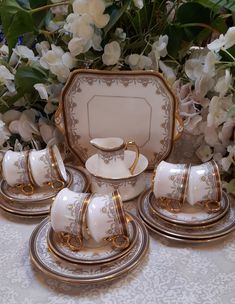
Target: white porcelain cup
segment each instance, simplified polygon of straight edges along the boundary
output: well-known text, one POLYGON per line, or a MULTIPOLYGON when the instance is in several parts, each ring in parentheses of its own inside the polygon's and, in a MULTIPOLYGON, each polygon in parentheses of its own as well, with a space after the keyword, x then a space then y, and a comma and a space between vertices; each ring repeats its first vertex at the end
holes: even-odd
POLYGON ((34 189, 33 187, 28 168, 29 155, 29 151, 16 152, 8 150, 5 154, 3 158, 2 165, 2 171, 3 179, 12 187, 16 187, 20 189, 23 193, 27 195, 31 195, 32 194, 34 189))
POLYGON ((97 155, 96 176, 107 178, 122 178, 129 177, 133 175, 139 159, 139 149, 135 142, 131 141, 125 143, 123 139, 115 137, 111 137, 107 138, 99 138, 93 139, 89 142, 97 149, 97 155), (127 166, 124 160, 124 151, 131 147, 135 148, 135 153, 132 154, 133 158, 131 164, 127 166))
POLYGON ((187 186, 189 170, 189 165, 185 164, 174 164, 162 161, 156 166, 154 173, 152 181, 152 185, 154 194, 156 198, 156 202, 163 208, 165 208, 172 212, 179 212, 182 206, 185 201, 187 192, 187 186))
POLYGON ((192 205, 199 203, 203 204, 210 212, 217 212, 220 208, 220 203, 222 195, 222 189, 220 176, 219 169, 215 161, 214 160, 195 166, 191 166, 189 177, 187 199, 187 201, 192 205))
POLYGON ((66 235, 67 245, 73 250, 78 250, 82 248, 83 244, 84 233, 84 229, 86 229, 86 215, 88 204, 92 195, 85 193, 79 193, 72 191, 67 188, 63 188, 56 196, 52 205, 51 212, 51 224, 54 231, 58 233, 60 232, 70 234, 66 235), (71 238, 69 235, 75 236, 76 245, 70 242, 71 238))
POLYGON ((98 243, 102 244, 108 241, 112 242, 113 247, 118 248, 126 248, 129 244, 129 240, 127 228, 127 222, 125 213, 123 207, 123 205, 120 194, 115 190, 112 194, 102 195, 94 195, 91 200, 88 207, 87 218, 87 226, 90 234, 93 239, 98 243))
POLYGON ((34 184, 40 187, 47 185, 49 185, 57 189, 63 189, 64 184, 67 180, 67 175, 65 167, 61 156, 58 147, 54 145, 41 150, 31 150, 29 154, 29 170, 34 184))

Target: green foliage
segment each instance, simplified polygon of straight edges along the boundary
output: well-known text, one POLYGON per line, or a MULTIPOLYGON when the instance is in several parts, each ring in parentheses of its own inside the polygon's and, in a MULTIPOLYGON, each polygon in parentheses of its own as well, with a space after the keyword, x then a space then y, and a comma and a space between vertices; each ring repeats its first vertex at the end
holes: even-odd
POLYGON ((16 88, 18 93, 23 94, 32 92, 34 90, 33 86, 38 83, 46 83, 47 81, 47 75, 42 69, 33 67, 31 66, 21 66, 23 67, 19 67, 16 73, 15 78, 15 82, 16 88))

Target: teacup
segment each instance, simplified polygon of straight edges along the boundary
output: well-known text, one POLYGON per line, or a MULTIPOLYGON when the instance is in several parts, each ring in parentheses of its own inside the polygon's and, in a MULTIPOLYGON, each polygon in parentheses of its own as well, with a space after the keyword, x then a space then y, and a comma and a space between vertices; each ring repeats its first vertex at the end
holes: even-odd
POLYGON ((67 175, 65 167, 61 156, 59 150, 55 144, 42 150, 31 150, 29 153, 29 172, 32 181, 34 185, 41 187, 47 185, 51 186, 51 187, 59 190, 63 188, 64 184, 67 180, 67 175))
POLYGON ((215 161, 214 160, 195 166, 191 166, 189 177, 187 199, 187 201, 192 205, 199 203, 206 207, 209 212, 216 212, 220 210, 220 203, 222 195, 222 189, 220 176, 219 169, 215 161))
POLYGON ((3 179, 12 187, 16 187, 20 189, 24 194, 28 195, 32 195, 34 190, 33 184, 30 176, 28 168, 29 162, 29 151, 14 152, 9 150, 5 154, 3 158, 2 165, 2 171, 3 179))
POLYGON ((51 224, 54 231, 58 233, 63 233, 63 236, 66 240, 68 246, 73 250, 80 250, 83 246, 84 231, 86 223, 86 218, 87 208, 92 195, 85 193, 77 193, 68 189, 69 188, 65 188, 59 192, 55 198, 51 208, 51 224), (75 244, 72 243, 71 240, 75 240, 75 244))
POLYGON ((110 240, 114 248, 118 248, 125 249, 129 244, 129 240, 127 228, 127 222, 120 194, 116 190, 111 194, 103 195, 94 195, 88 207, 87 218, 87 226, 90 234, 93 239, 98 243, 102 244, 110 240))
POLYGON ((108 138, 99 138, 93 139, 89 142, 97 149, 97 160, 96 173, 95 175, 100 177, 107 178, 124 178, 133 175, 139 159, 139 149, 135 142, 131 141, 126 144, 123 139, 115 137, 110 137, 108 138), (135 151, 134 157, 130 166, 128 168, 124 160, 124 151, 130 147, 134 147, 135 151))
MULTIPOLYGON (((86 162, 85 166, 90 175, 91 179, 91 188, 93 193, 101 194, 102 195, 110 193, 116 190, 118 190, 122 198, 122 202, 136 198, 146 187, 146 178, 144 172, 148 165, 148 160, 144 155, 140 154, 138 162, 136 166, 135 170, 131 176, 123 178, 106 178, 97 176, 98 156, 99 155, 95 154, 90 157, 86 162)), ((124 151, 124 161, 127 168, 131 165, 135 156, 135 151, 124 151)))
POLYGON ((189 165, 185 164, 174 164, 162 161, 156 166, 154 173, 152 181, 152 185, 154 194, 156 198, 156 203, 161 207, 167 209, 172 212, 179 212, 184 204, 186 197, 187 186, 189 171, 189 165))

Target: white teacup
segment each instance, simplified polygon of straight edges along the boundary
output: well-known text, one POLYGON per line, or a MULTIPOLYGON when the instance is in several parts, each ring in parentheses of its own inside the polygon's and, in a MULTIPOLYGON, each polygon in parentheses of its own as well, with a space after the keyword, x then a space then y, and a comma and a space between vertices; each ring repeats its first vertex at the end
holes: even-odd
POLYGON ((211 212, 217 212, 220 208, 220 203, 222 195, 222 189, 220 176, 219 169, 215 161, 213 160, 206 163, 200 164, 202 165, 191 166, 189 177, 187 199, 189 204, 193 205, 197 203, 201 203, 211 212))
POLYGON ((89 142, 97 149, 97 156, 96 173, 95 175, 100 177, 107 178, 124 178, 129 177, 133 175, 139 159, 139 149, 137 145, 132 141, 125 143, 123 139, 115 137, 111 137, 107 138, 99 138, 93 139, 89 142), (129 147, 133 147, 135 149, 135 153, 133 153, 133 158, 129 168, 124 160, 124 151, 128 149, 129 147))
POLYGON ((3 158, 2 165, 2 174, 5 181, 12 187, 16 187, 20 189, 23 193, 27 195, 31 195, 32 194, 34 189, 33 187, 28 168, 29 155, 29 151, 16 152, 8 150, 5 154, 3 158))
POLYGON ((38 150, 31 150, 29 154, 29 172, 34 184, 41 187, 46 185, 50 185, 54 188, 59 189, 63 188, 64 184, 67 180, 67 175, 65 167, 61 156, 59 150, 56 145, 37 151, 38 150))
POLYGON ((86 216, 88 204, 92 195, 85 193, 79 193, 72 191, 67 188, 63 188, 56 196, 52 205, 51 212, 51 224, 54 231, 58 233, 60 232, 64 233, 68 233, 70 235, 75 236, 76 240, 76 246, 70 243, 71 238, 67 235, 67 243, 72 250, 77 250, 81 249, 83 245, 84 229, 86 229, 86 216))
POLYGON ((111 241, 114 248, 126 248, 129 244, 129 240, 127 228, 127 222, 125 213, 123 207, 123 205, 120 194, 116 190, 112 194, 102 195, 94 195, 92 198, 88 207, 87 218, 87 226, 90 234, 93 239, 98 243, 103 244, 104 242, 111 241))
POLYGON ((179 212, 186 198, 187 183, 188 179, 189 169, 189 165, 185 164, 174 164, 162 161, 156 167, 154 173, 152 182, 153 190, 154 194, 156 198, 156 202, 163 208, 165 208, 172 212, 179 212))

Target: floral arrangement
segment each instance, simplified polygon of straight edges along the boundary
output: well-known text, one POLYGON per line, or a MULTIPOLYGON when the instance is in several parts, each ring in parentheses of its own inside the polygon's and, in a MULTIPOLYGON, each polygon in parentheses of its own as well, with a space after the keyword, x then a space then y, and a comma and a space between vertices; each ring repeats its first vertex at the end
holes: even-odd
POLYGON ((179 112, 184 122, 185 132, 202 137, 202 142, 195 154, 204 162, 213 158, 220 164, 227 189, 231 192, 235 192, 235 179, 233 175, 235 160, 235 99, 234 95, 235 55, 235 1, 202 0, 186 1, 138 0, 76 0, 72 1, 50 0, 0 0, 0 150, 10 149, 19 150, 31 147, 41 147, 50 142, 62 143, 63 137, 54 126, 54 114, 57 108, 60 92, 71 71, 78 68, 140 70, 149 69, 161 72, 172 86, 179 99, 179 112))

